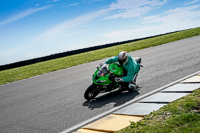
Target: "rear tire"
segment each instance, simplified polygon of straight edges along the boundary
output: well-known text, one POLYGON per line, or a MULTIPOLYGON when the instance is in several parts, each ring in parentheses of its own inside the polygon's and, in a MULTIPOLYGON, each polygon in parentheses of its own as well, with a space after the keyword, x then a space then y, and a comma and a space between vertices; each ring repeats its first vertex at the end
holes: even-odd
POLYGON ((84 94, 84 98, 88 101, 90 101, 90 100, 95 98, 99 93, 96 85, 94 84, 93 84, 89 86, 86 90, 84 94))

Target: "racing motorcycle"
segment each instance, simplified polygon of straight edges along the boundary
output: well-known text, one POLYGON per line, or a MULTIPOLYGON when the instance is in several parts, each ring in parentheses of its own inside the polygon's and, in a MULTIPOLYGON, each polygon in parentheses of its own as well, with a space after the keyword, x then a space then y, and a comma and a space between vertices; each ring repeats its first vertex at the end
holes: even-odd
MULTIPOLYGON (((95 98, 99 93, 103 93, 115 90, 124 84, 121 84, 114 81, 115 77, 123 77, 125 73, 125 71, 121 65, 117 62, 116 63, 108 64, 104 64, 96 69, 95 73, 93 74, 92 79, 93 83, 87 88, 84 94, 84 98, 88 101, 95 98)), ((140 67, 142 67, 141 62, 141 58, 139 57, 135 57, 137 58, 133 58, 140 64, 140 67)))

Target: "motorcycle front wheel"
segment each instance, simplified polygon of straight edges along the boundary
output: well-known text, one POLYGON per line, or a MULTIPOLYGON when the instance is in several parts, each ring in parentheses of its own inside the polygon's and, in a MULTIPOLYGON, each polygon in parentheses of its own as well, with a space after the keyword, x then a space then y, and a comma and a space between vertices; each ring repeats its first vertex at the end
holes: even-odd
POLYGON ((86 90, 84 94, 84 98, 88 101, 90 101, 90 100, 95 98, 99 93, 97 86, 94 84, 93 84, 89 86, 86 90))

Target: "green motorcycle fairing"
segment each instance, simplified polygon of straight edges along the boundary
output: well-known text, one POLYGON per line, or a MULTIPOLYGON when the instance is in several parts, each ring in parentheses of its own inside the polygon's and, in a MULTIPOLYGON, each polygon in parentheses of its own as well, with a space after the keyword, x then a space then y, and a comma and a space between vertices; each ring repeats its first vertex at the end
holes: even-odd
MULTIPOLYGON (((92 79, 94 84, 99 85, 107 86, 111 84, 112 83, 114 82, 110 80, 109 79, 110 74, 114 74, 115 76, 120 77, 123 75, 123 68, 117 63, 113 63, 111 64, 104 64, 102 67, 98 68, 97 69, 94 74, 92 79)), ((115 85, 118 86, 119 82, 118 84, 115 85)))

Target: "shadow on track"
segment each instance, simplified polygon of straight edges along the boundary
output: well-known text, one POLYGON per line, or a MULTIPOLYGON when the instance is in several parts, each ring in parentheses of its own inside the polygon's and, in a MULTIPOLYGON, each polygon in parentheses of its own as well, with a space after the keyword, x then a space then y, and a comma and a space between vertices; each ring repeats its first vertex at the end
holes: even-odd
POLYGON ((91 101, 85 101, 83 104, 83 106, 85 106, 89 108, 91 110, 98 108, 100 108, 108 104, 113 104, 114 102, 114 105, 112 106, 116 107, 122 105, 127 102, 133 99, 138 95, 140 94, 139 92, 139 88, 136 90, 128 92, 130 91, 122 91, 124 92, 119 91, 115 91, 106 93, 102 93, 101 95, 96 97, 96 98, 91 101))

